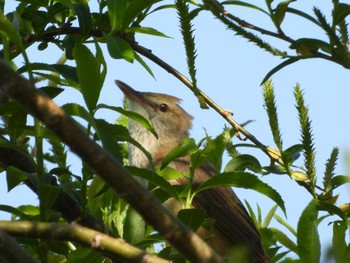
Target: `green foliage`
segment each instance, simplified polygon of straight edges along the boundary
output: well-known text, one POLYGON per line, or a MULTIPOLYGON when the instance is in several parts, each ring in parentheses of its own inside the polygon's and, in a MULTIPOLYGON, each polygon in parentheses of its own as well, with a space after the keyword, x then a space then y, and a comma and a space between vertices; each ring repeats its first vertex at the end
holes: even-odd
MULTIPOLYGON (((150 170, 128 166, 124 167, 141 182, 162 202, 173 198, 179 201, 183 208, 176 216, 194 230, 203 227, 209 229, 214 223, 203 210, 192 208, 191 201, 204 190, 217 187, 233 187, 256 191, 273 202, 273 207, 269 210, 258 205, 255 211, 247 201, 246 206, 262 237, 263 245, 270 258, 270 262, 320 262, 320 253, 326 249, 320 246, 319 225, 326 217, 332 226, 332 243, 328 257, 336 262, 349 262, 350 248, 347 241, 349 204, 337 205, 338 194, 334 190, 350 183, 349 175, 337 175, 336 166, 340 154, 338 147, 334 148, 325 164, 325 171, 321 177, 316 168, 316 151, 309 110, 299 84, 295 87, 294 94, 300 126, 301 142, 296 141, 286 149, 278 120, 287 117, 278 115, 276 95, 270 77, 285 67, 304 59, 321 58, 338 64, 346 68, 350 68, 348 25, 350 6, 334 0, 331 20, 322 9, 315 8, 311 14, 292 8, 294 0, 278 1, 266 0, 263 7, 242 1, 205 1, 201 2, 178 0, 174 4, 156 0, 139 0, 97 1, 97 11, 89 1, 49 1, 27 0, 17 2, 17 8, 7 14, 3 13, 5 1, 0 4, 0 57, 17 69, 18 73, 29 77, 39 90, 50 98, 54 98, 71 87, 84 98, 85 105, 78 104, 74 98, 67 98, 61 107, 67 114, 76 118, 88 136, 100 144, 113 157, 121 163, 128 164, 126 143, 131 143, 142 150, 151 163, 152 157, 145 148, 131 137, 126 127, 126 117, 138 122, 158 139, 158 133, 144 117, 128 110, 99 102, 108 68, 102 48, 106 47, 107 53, 111 58, 130 63, 138 62, 151 76, 155 76, 142 54, 177 77, 178 72, 159 58, 148 49, 138 45, 137 38, 140 33, 153 37, 168 37, 168 32, 162 33, 158 29, 144 26, 146 18, 158 12, 177 12, 187 60, 187 66, 194 93, 198 98, 202 109, 211 104, 200 93, 197 83, 196 59, 197 55, 194 31, 195 18, 205 13, 218 19, 230 32, 244 38, 272 55, 284 59, 281 63, 269 70, 263 80, 263 97, 275 148, 249 143, 235 143, 234 137, 238 130, 225 128, 222 133, 213 138, 208 135, 197 143, 194 139, 186 139, 170 152, 158 167, 154 167, 150 170), (284 176, 289 176, 291 184, 296 182, 311 194, 312 200, 298 204, 303 210, 296 229, 286 220, 278 215, 280 210, 286 216, 289 210, 283 193, 264 182, 265 176, 284 176), (281 29, 291 14, 325 32, 325 38, 316 39, 307 36, 294 39, 281 29), (195 170, 201 167, 206 161, 210 161, 219 173, 193 190, 189 187, 172 185, 173 179, 192 179, 195 170), (265 29, 230 13, 226 8, 238 7, 264 14, 271 22, 273 29, 265 29), (50 45, 56 45, 63 52, 57 63, 46 64, 41 61, 29 61, 26 51, 33 44, 44 57, 50 45), (182 173, 168 166, 173 160, 189 156, 190 173, 182 173), (125 116, 113 124, 96 115, 101 108, 125 116), (268 42, 264 36, 275 38, 287 44, 281 49, 274 41, 268 42), (267 162, 253 151, 261 151, 270 157, 267 162), (223 167, 223 156, 226 152, 231 158, 223 167), (22 54, 25 64, 18 63, 16 59, 22 54), (296 164, 300 158, 305 167, 296 164), (253 152, 246 153, 247 148, 253 152)), ((16 207, 1 203, 0 210, 11 214, 13 220, 36 222, 40 221, 65 223, 78 222, 83 224, 93 217, 110 235, 122 238, 138 248, 156 253, 154 245, 161 243, 164 248, 158 253, 175 262, 185 259, 174 249, 134 210, 82 161, 81 173, 73 174, 70 152, 67 147, 37 120, 30 122, 27 112, 15 101, 1 96, 0 110, 1 120, 0 156, 1 170, 5 171, 8 192, 24 183, 38 195, 39 205, 21 205, 16 207), (63 194, 70 201, 63 202, 66 212, 58 209, 63 194)), ((95 247, 81 247, 74 238, 69 240, 55 241, 43 238, 20 238, 16 240, 30 255, 43 262, 106 262, 107 255, 94 251, 95 247)))

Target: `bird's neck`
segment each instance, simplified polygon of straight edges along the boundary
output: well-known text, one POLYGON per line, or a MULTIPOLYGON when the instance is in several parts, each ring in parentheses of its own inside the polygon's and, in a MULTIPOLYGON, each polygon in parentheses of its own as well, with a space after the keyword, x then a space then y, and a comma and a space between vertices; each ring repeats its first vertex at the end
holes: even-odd
POLYGON ((129 163, 130 165, 142 168, 151 168, 160 164, 168 153, 180 143, 184 139, 188 136, 186 132, 182 134, 177 133, 175 136, 166 132, 157 131, 158 139, 150 132, 140 124, 130 119, 129 125, 129 129, 131 137, 139 143, 145 150, 151 154, 152 160, 152 164, 146 156, 139 148, 132 144, 129 144, 129 163))

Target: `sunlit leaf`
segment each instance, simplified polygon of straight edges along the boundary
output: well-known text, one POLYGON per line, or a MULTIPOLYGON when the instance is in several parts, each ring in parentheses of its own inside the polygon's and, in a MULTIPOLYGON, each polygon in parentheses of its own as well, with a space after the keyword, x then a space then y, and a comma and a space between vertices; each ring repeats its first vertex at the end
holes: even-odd
POLYGON ((122 28, 122 24, 124 16, 125 11, 127 6, 127 0, 114 0, 110 1, 107 1, 108 13, 109 18, 111 25, 111 33, 114 33, 118 31, 122 28))
POLYGON ((224 170, 226 172, 243 171, 246 169, 248 169, 255 172, 260 173, 262 172, 262 167, 259 161, 254 156, 246 154, 242 154, 230 160, 226 166, 224 170))

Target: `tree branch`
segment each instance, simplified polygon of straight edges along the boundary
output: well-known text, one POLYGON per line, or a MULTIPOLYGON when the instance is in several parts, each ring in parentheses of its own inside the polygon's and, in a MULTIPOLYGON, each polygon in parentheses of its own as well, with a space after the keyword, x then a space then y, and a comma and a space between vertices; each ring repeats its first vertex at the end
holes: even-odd
POLYGON ((29 81, 25 79, 15 72, 1 60, 0 65, 0 89, 7 95, 18 101, 27 111, 41 121, 74 152, 103 178, 111 188, 115 190, 121 198, 125 199, 130 205, 144 217, 147 222, 151 225, 188 259, 195 262, 216 262, 221 260, 212 249, 200 238, 190 230, 182 223, 178 221, 172 213, 162 205, 158 199, 157 199, 135 180, 131 174, 105 150, 95 142, 83 131, 78 123, 55 104, 52 100, 36 91, 29 81))
MULTIPOLYGON (((111 258, 131 262, 154 262, 165 263, 170 261, 168 261, 158 257, 158 256, 147 253, 127 243, 122 239, 114 238, 102 233, 79 225, 74 223, 70 224, 44 223, 45 222, 18 221, 0 221, 0 229, 13 236, 25 238, 37 238, 51 240, 69 240, 94 249, 111 258)), ((15 263, 20 261, 11 261, 15 263)))

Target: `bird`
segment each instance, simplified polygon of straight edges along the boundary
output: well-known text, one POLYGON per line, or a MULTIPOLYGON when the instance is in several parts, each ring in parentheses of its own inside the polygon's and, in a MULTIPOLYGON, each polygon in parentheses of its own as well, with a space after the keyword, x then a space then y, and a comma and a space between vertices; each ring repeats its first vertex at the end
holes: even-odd
MULTIPOLYGON (((128 101, 128 110, 138 113, 148 120, 158 135, 157 137, 135 120, 129 119, 129 130, 130 136, 144 147, 151 155, 151 160, 135 145, 129 143, 129 165, 149 169, 160 165, 169 152, 180 144, 184 139, 189 138, 189 131, 192 126, 193 117, 184 110, 179 104, 181 99, 167 94, 148 92, 138 92, 122 81, 116 80, 116 84, 124 94, 128 101)), ((194 197, 193 206, 204 210, 209 218, 215 221, 212 229, 200 228, 197 232, 218 254, 224 258, 228 257, 232 251, 245 251, 249 263, 263 263, 268 262, 268 256, 264 250, 259 232, 249 214, 231 187, 220 187, 205 190, 194 197)), ((195 169, 191 187, 195 190, 200 184, 219 173, 209 161, 205 161, 202 165, 195 169)), ((189 172, 190 157, 186 156, 171 161, 169 166, 184 174, 189 172)), ((176 214, 181 208, 180 203, 172 199, 166 201, 165 205, 176 214)), ((185 178, 172 179, 170 183, 176 185, 187 185, 189 181, 185 178)))

